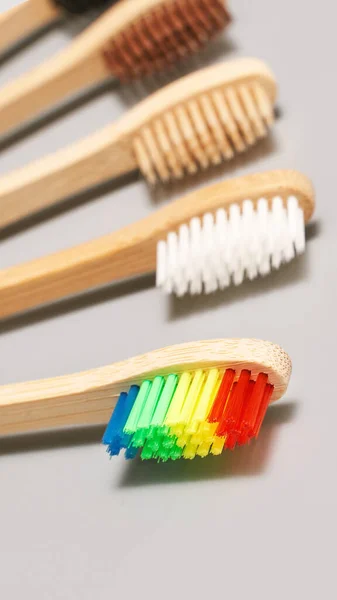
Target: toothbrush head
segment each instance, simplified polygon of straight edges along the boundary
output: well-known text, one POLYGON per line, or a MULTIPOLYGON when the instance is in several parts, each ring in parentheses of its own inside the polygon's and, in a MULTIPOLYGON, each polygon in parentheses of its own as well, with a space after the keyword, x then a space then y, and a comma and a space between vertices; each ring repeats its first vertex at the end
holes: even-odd
POLYGON ((196 53, 227 26, 231 19, 224 0, 152 0, 144 3, 144 7, 139 14, 129 21, 104 49, 106 63, 113 74, 123 82, 166 70, 189 55, 196 53))
POLYGON ((197 456, 220 455, 224 450, 247 444, 253 439, 258 437, 269 403, 285 391, 291 372, 291 362, 286 353, 278 346, 256 340, 241 340, 235 349, 235 340, 228 342, 228 358, 224 364, 208 368, 202 365, 197 368, 156 375, 145 379, 137 385, 132 385, 128 391, 121 393, 103 438, 104 443, 110 456, 117 456, 123 448, 127 459, 133 458, 139 454, 143 460, 154 459, 161 461, 174 460, 181 458, 192 459, 197 456), (283 381, 282 392, 275 383, 283 381), (260 363, 256 359, 261 350, 260 363), (239 347, 245 350, 237 352, 239 347))

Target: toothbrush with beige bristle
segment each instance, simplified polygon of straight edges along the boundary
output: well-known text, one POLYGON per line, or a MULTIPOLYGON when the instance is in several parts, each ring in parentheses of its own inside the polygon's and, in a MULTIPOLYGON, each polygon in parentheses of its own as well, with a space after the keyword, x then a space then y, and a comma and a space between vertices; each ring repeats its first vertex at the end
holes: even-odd
POLYGON ((251 58, 245 59, 241 58, 206 68, 186 76, 156 92, 128 112, 112 125, 77 143, 0 178, 0 229, 12 224, 23 218, 66 200, 74 195, 119 176, 139 170, 150 184, 168 183, 229 160, 252 147, 261 139, 266 137, 274 119, 274 107, 276 96, 276 83, 272 72, 262 61, 251 58))

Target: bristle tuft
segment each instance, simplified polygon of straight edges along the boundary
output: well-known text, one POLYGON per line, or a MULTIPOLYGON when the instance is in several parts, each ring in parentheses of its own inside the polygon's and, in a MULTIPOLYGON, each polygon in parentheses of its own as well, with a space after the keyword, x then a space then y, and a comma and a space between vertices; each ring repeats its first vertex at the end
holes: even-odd
POLYGON ((237 154, 246 151, 261 138, 266 136, 273 119, 273 108, 269 99, 260 84, 256 82, 249 82, 213 90, 189 100, 164 113, 153 122, 148 124, 140 129, 134 140, 134 150, 139 167, 144 176, 152 186, 159 182, 166 183, 172 180, 179 180, 185 175, 191 175, 231 159, 237 154))
POLYGON ((226 448, 232 450, 238 445, 245 445, 258 435, 274 389, 268 381, 268 376, 261 372, 254 381, 249 370, 237 372, 229 368, 223 373, 214 368, 207 371, 200 369, 194 372, 185 372, 180 375, 158 376, 151 380, 144 381, 140 387, 132 386, 128 393, 121 393, 103 438, 103 443, 111 457, 117 455, 125 448, 125 458, 132 459, 139 454, 142 460, 154 459, 163 462, 183 458, 191 461, 197 456, 203 458, 211 454, 218 457, 226 448))
POLYGON ((259 276, 265 276, 285 263, 289 262, 298 254, 304 253, 305 245, 305 226, 303 210, 295 197, 291 196, 284 200, 280 197, 273 198, 270 204, 263 198, 254 203, 250 200, 245 200, 241 207, 237 204, 231 204, 228 210, 218 209, 215 215, 208 213, 202 218, 193 218, 190 223, 181 226, 178 233, 170 232, 165 240, 159 241, 157 255, 157 286, 167 293, 173 293, 180 297, 188 293, 195 295, 203 292, 207 294, 227 288, 230 284, 239 285, 247 278, 252 280, 259 276))
POLYGON ((155 7, 132 23, 111 42, 103 51, 106 62, 113 74, 123 81, 141 77, 166 70, 185 57, 196 52, 225 27, 230 21, 230 16, 222 0, 168 0, 155 7))

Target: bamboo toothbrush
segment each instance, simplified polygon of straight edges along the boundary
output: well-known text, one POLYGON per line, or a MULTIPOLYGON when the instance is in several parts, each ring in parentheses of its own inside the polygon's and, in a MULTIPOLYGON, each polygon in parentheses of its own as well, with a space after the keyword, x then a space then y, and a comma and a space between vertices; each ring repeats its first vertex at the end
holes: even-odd
POLYGON ((197 191, 166 206, 142 220, 101 238, 31 262, 0 271, 0 317, 5 317, 26 309, 120 279, 157 271, 157 286, 168 292, 179 294, 209 292, 227 287, 231 283, 240 284, 245 277, 252 279, 260 275, 265 275, 305 250, 304 223, 308 222, 314 210, 314 192, 310 181, 301 173, 294 171, 273 171, 225 181, 197 191))
POLYGON ((224 448, 234 448, 236 444, 242 445, 257 437, 269 403, 278 400, 286 391, 291 372, 290 357, 278 346, 269 342, 251 339, 216 340, 187 343, 158 350, 112 365, 73 375, 0 387, 0 436, 22 432, 66 426, 107 423, 113 408, 115 409, 103 439, 111 455, 117 454, 125 446, 127 458, 133 458, 142 446, 142 458, 156 458, 162 460, 205 456, 210 452, 218 456, 224 448))
POLYGON ((223 0, 124 0, 109 9, 86 30, 65 50, 2 89, 0 95, 0 134, 5 134, 22 123, 31 119, 67 97, 89 87, 103 82, 114 76, 123 81, 137 78, 163 70, 190 54, 196 52, 213 37, 223 29, 230 19, 223 0))
POLYGON ((0 14, 0 52, 4 52, 21 39, 27 36, 40 28, 47 26, 61 16, 64 10, 78 13, 83 12, 98 5, 102 4, 107 0, 55 0, 27 0, 0 14))
POLYGON ((105 181, 139 169, 150 184, 165 183, 233 158, 235 154, 245 151, 266 135, 273 121, 273 110, 276 94, 276 85, 273 75, 264 63, 256 59, 238 59, 207 68, 182 78, 155 93, 123 116, 119 121, 92 136, 56 153, 0 178, 0 228, 7 226, 33 213, 44 209, 62 200, 105 181))

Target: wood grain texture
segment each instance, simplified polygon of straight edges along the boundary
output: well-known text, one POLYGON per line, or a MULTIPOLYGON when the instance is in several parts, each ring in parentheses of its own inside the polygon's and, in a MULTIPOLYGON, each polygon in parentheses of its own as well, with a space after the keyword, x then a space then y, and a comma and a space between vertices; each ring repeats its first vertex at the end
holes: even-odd
POLYGON ((182 78, 155 93, 128 112, 115 124, 67 148, 7 175, 0 179, 0 227, 8 226, 18 220, 104 181, 139 168, 151 184, 156 171, 155 181, 160 177, 159 160, 168 165, 172 179, 206 168, 213 162, 206 158, 216 149, 226 161, 236 153, 247 149, 267 132, 268 126, 273 121, 273 107, 276 96, 276 84, 273 74, 263 62, 252 58, 233 60, 204 69, 182 78), (241 91, 242 86, 254 86, 262 96, 257 99, 257 105, 260 109, 259 118, 247 108, 238 110, 236 101, 231 111, 226 99, 227 92, 233 96, 235 90, 241 91), (217 114, 222 123, 215 129, 217 135, 210 129, 209 120, 213 112, 202 112, 202 105, 209 97, 213 103, 213 94, 220 104, 217 114), (256 131, 253 142, 243 139, 239 130, 245 126, 258 127, 260 120, 264 128, 263 133, 256 131), (179 112, 191 109, 191 102, 197 111, 200 102, 200 111, 188 121, 179 122, 179 112), (146 147, 146 131, 151 133, 156 147, 146 147), (201 153, 199 162, 190 150, 191 146, 199 148, 201 153), (223 148, 226 139, 231 151, 227 157, 223 148), (156 128, 163 121, 163 129, 156 133, 156 128))
POLYGON ((170 231, 177 231, 182 223, 188 223, 194 217, 199 217, 208 212, 214 212, 219 208, 227 208, 234 202, 241 206, 245 199, 250 199, 256 205, 259 198, 265 198, 271 203, 274 196, 281 196, 285 203, 290 195, 294 195, 303 209, 306 223, 311 217, 314 209, 315 199, 313 187, 309 179, 297 171, 279 170, 236 178, 203 188, 169 204, 145 218, 118 231, 81 245, 28 263, 0 271, 0 317, 5 317, 20 311, 101 285, 124 278, 156 271, 156 247, 159 240, 164 239, 170 231))
POLYGON ((36 30, 48 24, 58 17, 60 13, 60 8, 55 5, 51 0, 26 0, 9 10, 0 14, 0 53, 8 49, 22 38, 27 36, 36 30))
MULTIPOLYGON (((31 71, 25 74, 1 90, 0 99, 0 134, 5 134, 22 123, 30 120, 62 100, 89 87, 100 83, 111 77, 111 53, 109 49, 110 60, 106 59, 107 47, 112 45, 115 39, 114 58, 116 63, 128 63, 126 53, 131 51, 131 41, 125 49, 123 45, 130 31, 133 35, 135 24, 140 21, 146 23, 152 11, 164 6, 169 6, 177 0, 126 0, 111 7, 79 36, 64 50, 31 71)), ((144 44, 149 61, 155 53, 156 43, 146 39, 140 41, 136 39, 135 46, 144 44)), ((174 42, 175 25, 174 20, 169 29, 169 35, 174 42)), ((29 0, 35 5, 47 5, 47 0, 29 0)), ((158 70, 154 56, 151 62, 153 71, 158 70)), ((135 67, 130 67, 130 76, 135 76, 135 67)), ((120 71, 116 68, 114 73, 118 75, 120 71)), ((138 48, 132 52, 144 51, 138 48)), ((166 31, 166 42, 168 36, 166 31)))
POLYGON ((261 372, 266 373, 271 384, 275 386, 272 401, 279 399, 286 391, 291 373, 291 360, 281 347, 269 342, 251 339, 216 340, 187 343, 158 350, 109 366, 82 373, 50 379, 0 387, 0 435, 70 425, 106 423, 121 391, 127 391, 130 385, 138 384, 145 378, 152 378, 157 374, 180 373, 185 370, 194 370, 201 367, 205 369, 216 367, 223 370, 230 367, 238 371, 245 369, 251 370, 253 379, 261 372))

